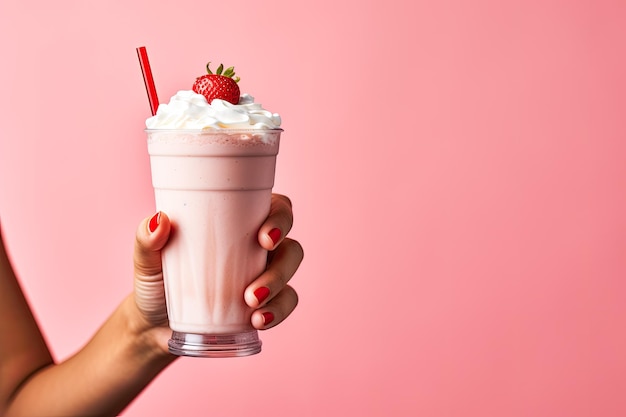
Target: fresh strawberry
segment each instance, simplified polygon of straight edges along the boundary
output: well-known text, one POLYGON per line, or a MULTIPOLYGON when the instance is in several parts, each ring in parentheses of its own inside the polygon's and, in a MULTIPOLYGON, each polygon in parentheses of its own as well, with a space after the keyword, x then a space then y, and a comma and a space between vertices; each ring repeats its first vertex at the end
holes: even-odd
POLYGON ((204 96, 209 104, 215 99, 221 99, 229 102, 233 104, 238 104, 240 94, 240 90, 237 84, 240 79, 239 77, 232 78, 235 74, 234 67, 230 67, 224 70, 222 64, 220 64, 215 74, 209 69, 210 61, 206 67, 208 74, 197 78, 193 86, 193 91, 204 96))

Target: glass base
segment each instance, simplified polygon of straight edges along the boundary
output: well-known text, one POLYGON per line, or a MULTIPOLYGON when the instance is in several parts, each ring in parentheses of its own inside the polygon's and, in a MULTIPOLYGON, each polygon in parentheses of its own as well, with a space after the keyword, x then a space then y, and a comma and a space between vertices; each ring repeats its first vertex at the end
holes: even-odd
POLYGON ((234 357, 239 357, 252 355, 260 352, 262 343, 258 336, 258 330, 249 331, 235 334, 198 334, 173 331, 171 338, 168 342, 169 351, 173 354, 180 356, 215 358, 234 357))

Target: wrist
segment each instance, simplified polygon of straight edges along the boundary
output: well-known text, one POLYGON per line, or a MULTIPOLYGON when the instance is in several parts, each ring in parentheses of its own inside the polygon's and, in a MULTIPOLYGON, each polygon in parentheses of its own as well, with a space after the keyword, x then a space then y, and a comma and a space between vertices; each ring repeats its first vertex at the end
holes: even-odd
POLYGON ((141 355, 146 357, 149 360, 164 361, 172 361, 178 357, 168 352, 167 342, 171 333, 171 331, 166 323, 160 326, 155 325, 147 320, 141 312, 138 307, 135 300, 134 294, 131 294, 123 300, 122 307, 126 320, 128 332, 133 348, 141 355))

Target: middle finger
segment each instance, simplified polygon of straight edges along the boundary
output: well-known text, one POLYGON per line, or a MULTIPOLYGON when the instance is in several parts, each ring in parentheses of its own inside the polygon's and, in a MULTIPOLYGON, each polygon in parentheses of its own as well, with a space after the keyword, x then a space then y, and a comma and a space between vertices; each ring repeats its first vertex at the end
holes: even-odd
POLYGON ((286 237, 284 240, 272 254, 270 263, 265 271, 254 281, 247 287, 244 293, 244 297, 247 304, 253 308, 257 308, 265 304, 282 290, 295 273, 303 259, 303 250, 300 244, 295 240, 286 237))

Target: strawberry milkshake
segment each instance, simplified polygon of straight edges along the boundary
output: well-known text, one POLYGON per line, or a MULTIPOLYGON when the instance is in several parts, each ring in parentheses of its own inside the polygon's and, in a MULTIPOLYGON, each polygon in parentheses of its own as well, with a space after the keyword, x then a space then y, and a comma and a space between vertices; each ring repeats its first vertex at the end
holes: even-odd
POLYGON ((197 78, 192 91, 180 91, 166 104, 160 104, 156 115, 146 121, 151 168, 157 210, 165 212, 172 222, 171 237, 162 254, 163 268, 169 324, 173 332, 168 347, 173 354, 200 357, 224 357, 252 355, 261 351, 261 342, 250 321, 252 311, 243 300, 244 289, 266 268, 267 254, 257 241, 258 231, 269 212, 280 133, 280 117, 262 108, 249 94, 240 95, 232 67, 224 71, 222 65, 213 75, 207 65, 208 75, 197 78))

